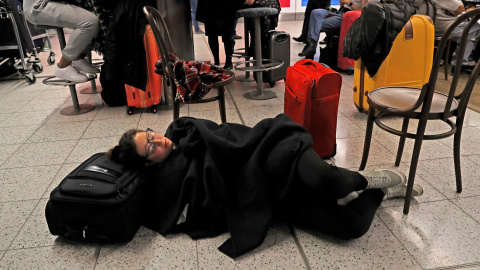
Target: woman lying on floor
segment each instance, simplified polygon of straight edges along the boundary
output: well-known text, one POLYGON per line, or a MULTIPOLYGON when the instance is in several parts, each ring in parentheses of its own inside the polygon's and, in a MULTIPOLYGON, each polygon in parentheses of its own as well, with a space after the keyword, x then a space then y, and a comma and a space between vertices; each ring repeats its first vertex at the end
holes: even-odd
MULTIPOLYGON (((264 119, 252 128, 240 124, 228 123, 219 125, 207 120, 185 117, 175 120, 169 127, 164 136, 149 129, 145 131, 129 130, 121 138, 118 145, 108 152, 113 160, 135 167, 146 167, 151 181, 146 205, 147 209, 143 225, 164 235, 171 233, 186 233, 194 239, 215 236, 228 231, 232 237, 218 248, 233 259, 261 245, 272 220, 279 220, 344 239, 358 238, 367 232, 377 209, 384 199, 406 196, 405 175, 390 169, 356 172, 329 165, 312 150, 312 140, 306 129, 295 123, 287 115, 281 114, 274 118, 264 119)), ((424 193, 419 185, 414 186, 414 197, 424 193)))

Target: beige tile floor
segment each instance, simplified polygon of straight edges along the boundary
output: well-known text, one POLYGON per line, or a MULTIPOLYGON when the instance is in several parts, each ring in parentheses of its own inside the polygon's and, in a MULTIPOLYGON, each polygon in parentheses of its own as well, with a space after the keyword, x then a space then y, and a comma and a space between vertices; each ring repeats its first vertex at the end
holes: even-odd
MULTIPOLYGON (((142 227, 129 244, 86 244, 69 241, 50 235, 44 216, 44 209, 50 192, 68 172, 92 154, 109 149, 125 129, 151 127, 162 132, 173 118, 170 110, 161 110, 156 114, 141 110, 131 116, 126 114, 126 108, 110 108, 102 104, 99 95, 79 95, 81 102, 95 104, 95 110, 78 116, 64 116, 59 114, 60 109, 71 104, 67 87, 46 86, 39 82, 30 86, 23 80, 0 81, 0 269, 286 269, 480 269, 480 131, 480 114, 469 110, 462 142, 462 161, 464 192, 460 194, 455 193, 454 172, 452 154, 452 138, 434 142, 426 141, 420 157, 416 182, 424 186, 425 194, 413 202, 409 216, 402 215, 402 199, 385 201, 379 209, 369 232, 360 239, 344 241, 310 231, 290 227, 282 223, 273 225, 261 247, 234 261, 216 250, 229 235, 223 235, 216 238, 194 241, 183 235, 161 236, 142 227)), ((357 169, 361 158, 366 116, 355 109, 352 100, 353 76, 343 75, 337 134, 338 152, 332 161, 338 166, 357 169)), ((283 111, 284 81, 278 82, 274 88, 278 98, 264 101, 245 100, 243 93, 257 90, 254 82, 243 83, 235 81, 229 89, 227 97, 227 117, 230 122, 242 123, 251 126, 263 118, 272 117, 283 111)), ((396 138, 376 129, 368 168, 393 167, 396 138)), ((216 103, 197 106, 183 106, 180 114, 206 118, 220 122, 216 103)), ((195 52, 198 60, 212 60, 204 35, 195 35, 195 52)), ((293 36, 298 36, 301 22, 280 22, 278 29, 287 31, 293 36)), ((407 172, 412 145, 409 141, 399 170, 407 172)), ((303 45, 291 42, 291 65, 300 59, 297 55, 303 45)), ((44 74, 53 74, 52 66, 45 65, 44 74)), ((429 130, 443 129, 443 126, 432 125, 429 130)), ((41 53, 42 62, 46 63, 46 53, 41 53)), ((239 23, 238 28, 242 34, 243 25, 239 23)), ((85 84, 78 89, 89 87, 85 84)))

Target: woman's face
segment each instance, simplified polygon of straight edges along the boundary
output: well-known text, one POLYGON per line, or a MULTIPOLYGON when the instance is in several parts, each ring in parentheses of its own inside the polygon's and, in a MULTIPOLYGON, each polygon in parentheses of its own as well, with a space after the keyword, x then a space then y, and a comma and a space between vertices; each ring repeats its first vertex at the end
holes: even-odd
POLYGON ((152 163, 160 163, 164 161, 171 153, 173 149, 173 144, 171 140, 157 133, 156 133, 150 130, 148 140, 146 132, 140 132, 135 135, 135 141, 137 153, 141 156, 145 157, 152 163))

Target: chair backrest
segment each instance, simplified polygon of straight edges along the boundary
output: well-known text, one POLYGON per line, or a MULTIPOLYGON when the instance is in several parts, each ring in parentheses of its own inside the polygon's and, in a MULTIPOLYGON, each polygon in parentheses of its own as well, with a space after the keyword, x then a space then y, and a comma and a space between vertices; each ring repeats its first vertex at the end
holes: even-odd
POLYGON ((175 53, 167 26, 159 11, 153 7, 149 6, 145 6, 143 10, 150 25, 152 29, 160 54, 162 64, 163 68, 163 77, 171 91, 174 99, 176 93, 176 89, 173 77, 173 64, 169 60, 168 52, 175 53), (165 72, 171 75, 169 76, 165 76, 165 72))
MULTIPOLYGON (((422 93, 415 106, 417 108, 423 104, 422 112, 429 112, 437 81, 437 77, 440 66, 440 62, 442 58, 447 43, 452 33, 456 27, 462 23, 466 22, 463 32, 459 41, 458 40, 457 55, 462 56, 464 55, 466 44, 467 46, 467 38, 471 28, 475 25, 480 18, 480 9, 475 9, 459 16, 445 31, 442 36, 437 49, 432 67, 432 71, 430 75, 429 82, 424 85, 422 93)), ((461 67, 462 63, 461 59, 456 64, 454 74, 451 81, 450 88, 447 94, 448 96, 442 119, 446 120, 452 116, 449 112, 454 98, 455 99, 460 100, 458 109, 456 111, 455 116, 459 117, 463 117, 471 94, 477 78, 480 72, 480 61, 478 61, 466 83, 464 88, 460 91, 457 89, 460 76, 461 76, 461 67)))

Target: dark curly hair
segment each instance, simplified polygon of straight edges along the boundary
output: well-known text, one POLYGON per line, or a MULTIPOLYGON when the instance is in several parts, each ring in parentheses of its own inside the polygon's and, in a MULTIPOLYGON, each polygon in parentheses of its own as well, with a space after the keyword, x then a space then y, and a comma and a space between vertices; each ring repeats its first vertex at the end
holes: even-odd
POLYGON ((141 156, 137 153, 135 141, 135 137, 137 133, 142 132, 142 130, 130 129, 123 134, 119 141, 118 145, 109 150, 106 155, 111 159, 116 162, 123 164, 126 166, 136 168, 144 168, 147 161, 146 157, 141 156))

